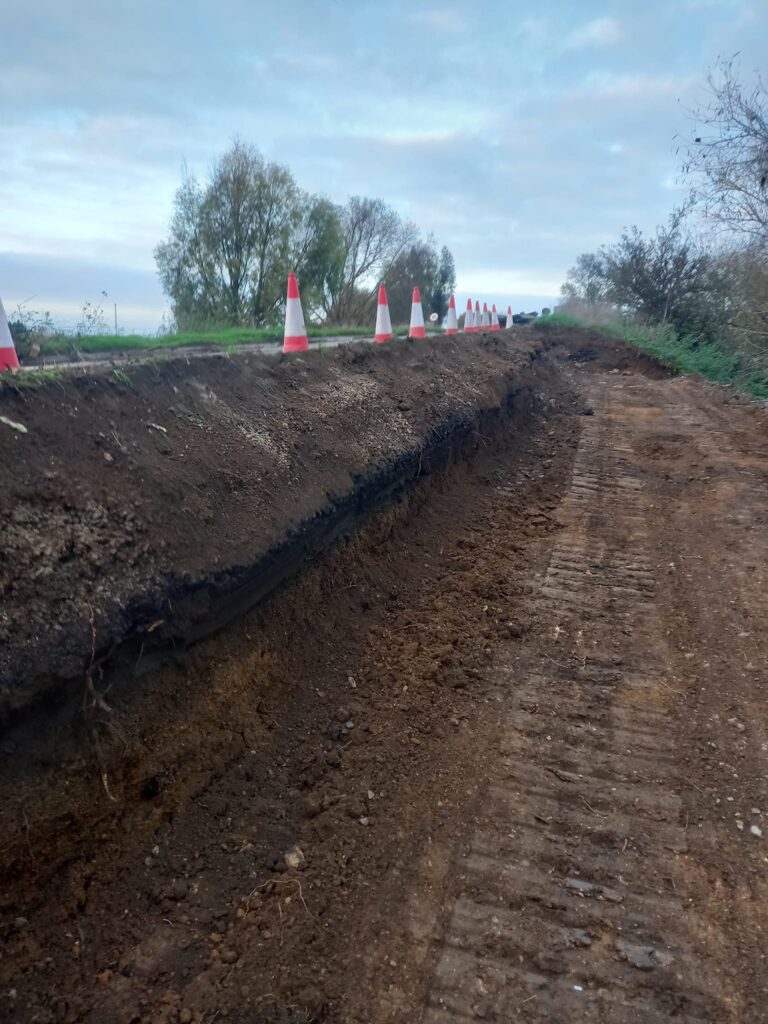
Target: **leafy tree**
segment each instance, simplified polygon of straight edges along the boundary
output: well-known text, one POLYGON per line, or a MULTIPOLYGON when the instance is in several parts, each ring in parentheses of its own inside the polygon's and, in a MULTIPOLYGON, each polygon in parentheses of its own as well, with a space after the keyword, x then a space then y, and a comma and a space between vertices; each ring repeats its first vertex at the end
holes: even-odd
POLYGON ((432 302, 439 276, 439 262, 437 253, 431 240, 422 240, 411 245, 399 255, 390 268, 384 280, 387 288, 390 312, 394 324, 406 324, 410 321, 413 287, 419 286, 423 306, 428 314, 432 309, 432 302))
POLYGON ((441 250, 434 289, 430 299, 429 310, 437 314, 441 322, 447 314, 450 295, 456 291, 456 274, 454 260, 452 254, 448 248, 443 246, 441 250))
POLYGON ((175 319, 181 328, 210 324, 267 324, 277 319, 284 300, 285 281, 290 268, 307 273, 309 294, 322 291, 321 268, 339 242, 338 222, 330 202, 302 193, 287 168, 264 161, 256 149, 237 140, 214 166, 205 187, 186 175, 176 194, 169 239, 157 247, 155 256, 163 288, 172 300, 175 319))
POLYGON ((264 325, 278 322, 283 313, 286 275, 293 269, 299 278, 307 317, 333 325, 369 323, 375 309, 376 288, 381 280, 397 278, 404 289, 409 279, 423 287, 427 308, 444 315, 456 275, 450 251, 444 249, 438 258, 433 239, 419 243, 417 230, 381 200, 353 196, 343 207, 300 190, 287 167, 265 162, 258 150, 237 140, 215 164, 204 184, 186 173, 176 194, 169 235, 154 251, 162 286, 172 302, 174 320, 180 329, 218 325, 264 325))
POLYGON ((623 311, 634 313, 651 323, 671 323, 682 334, 694 333, 712 336, 723 321, 727 302, 723 276, 712 256, 707 253, 685 228, 685 209, 673 212, 669 224, 658 229, 655 236, 646 236, 636 227, 626 229, 614 244, 602 247, 597 253, 581 255, 562 290, 566 297, 581 299, 590 303, 607 302, 623 311))

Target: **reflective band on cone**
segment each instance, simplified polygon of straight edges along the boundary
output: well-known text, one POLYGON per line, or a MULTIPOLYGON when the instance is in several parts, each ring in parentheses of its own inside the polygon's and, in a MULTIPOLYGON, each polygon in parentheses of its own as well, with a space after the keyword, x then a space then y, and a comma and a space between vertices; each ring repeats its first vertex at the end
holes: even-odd
POLYGON ((289 273, 288 283, 283 352, 306 351, 309 347, 296 277, 294 273, 289 273))
POLYGON ((458 323, 454 295, 452 294, 449 301, 449 305, 446 323, 446 334, 454 334, 458 333, 458 323))
POLYGON ((424 322, 423 310, 421 305, 420 292, 418 287, 414 287, 413 291, 409 338, 422 339, 426 337, 424 322))
POLYGON ((492 306, 491 320, 490 329, 494 331, 500 330, 500 325, 497 312, 496 306, 494 303, 492 306))
POLYGON ((19 370, 20 366, 3 305, 0 299, 0 372, 8 370, 13 371, 19 370))
POLYGON ((379 290, 375 334, 375 342, 382 343, 393 337, 390 313, 388 307, 388 301, 385 285, 380 285, 379 290))
POLYGON ((483 303, 483 308, 481 324, 481 330, 485 331, 490 329, 490 315, 488 310, 487 303, 483 303))

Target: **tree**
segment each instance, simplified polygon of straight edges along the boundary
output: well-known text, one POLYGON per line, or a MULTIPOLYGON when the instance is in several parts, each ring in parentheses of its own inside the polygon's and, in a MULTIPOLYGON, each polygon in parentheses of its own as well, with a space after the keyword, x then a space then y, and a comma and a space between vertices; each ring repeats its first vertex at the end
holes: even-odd
POLYGON ((715 260, 701 247, 685 226, 686 209, 674 211, 667 226, 658 228, 655 236, 646 236, 636 226, 625 230, 617 241, 593 253, 580 256, 562 290, 566 297, 581 299, 589 303, 610 303, 621 311, 634 313, 651 323, 671 323, 680 333, 713 336, 724 319, 727 302, 723 276, 715 260))
POLYGON ((301 292, 305 313, 313 319, 323 314, 323 300, 328 279, 337 279, 343 271, 344 250, 338 207, 326 198, 302 193, 300 201, 300 216, 292 236, 290 248, 290 262, 301 283, 301 292))
POLYGON ((438 314, 440 323, 447 314, 450 297, 456 290, 456 276, 454 259, 449 249, 444 245, 441 249, 436 282, 429 306, 430 311, 438 314))
POLYGON ((387 290, 390 312, 394 324, 409 324, 412 301, 413 287, 419 287, 423 306, 428 312, 432 310, 432 305, 435 292, 439 284, 439 259, 431 239, 414 242, 397 257, 384 278, 387 290))
POLYGON ((416 226, 402 221, 396 213, 381 200, 353 196, 340 211, 341 239, 341 257, 338 263, 329 269, 324 284, 323 308, 328 324, 352 324, 362 322, 368 317, 378 283, 385 278, 397 258, 417 237, 416 226))
POLYGON ((569 270, 565 284, 560 288, 564 298, 577 298, 592 304, 606 300, 607 283, 605 262, 602 252, 581 254, 577 259, 575 266, 569 270))
POLYGON ((326 201, 302 192, 285 166, 265 162, 257 150, 237 140, 213 168, 205 188, 187 174, 176 194, 169 239, 157 247, 155 256, 163 288, 172 300, 174 315, 181 328, 214 324, 267 324, 277 319, 284 300, 285 280, 290 269, 307 272, 309 292, 322 289, 319 266, 338 243, 339 232, 333 206, 326 201))
MULTIPOLYGON (((203 185, 186 172, 175 197, 169 236, 154 252, 162 287, 172 301, 174 320, 180 329, 222 325, 265 325, 279 322, 284 307, 286 277, 292 269, 298 276, 307 317, 333 325, 369 323, 375 310, 376 290, 403 254, 418 243, 418 231, 381 200, 353 196, 343 207, 299 189, 287 167, 265 162, 257 149, 237 140, 215 164, 203 185)), ((452 257, 446 248, 438 259, 432 239, 425 244, 430 266, 415 276, 427 292, 429 307, 443 314, 455 276, 452 257)))
POLYGON ((768 87, 761 77, 751 89, 740 84, 733 60, 723 60, 707 77, 710 93, 710 102, 691 114, 698 126, 688 141, 683 170, 691 184, 693 199, 708 217, 734 235, 741 242, 768 259, 768 87))

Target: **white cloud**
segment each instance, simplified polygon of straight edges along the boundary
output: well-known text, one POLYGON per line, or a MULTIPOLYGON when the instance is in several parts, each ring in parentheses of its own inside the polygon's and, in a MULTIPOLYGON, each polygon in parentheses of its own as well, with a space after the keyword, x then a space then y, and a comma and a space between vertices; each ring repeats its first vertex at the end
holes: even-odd
POLYGON ((576 50, 596 46, 611 46, 617 44, 623 39, 624 33, 621 24, 615 18, 605 17, 592 20, 571 32, 565 37, 564 44, 566 49, 576 50))
POLYGON ((597 98, 625 100, 649 100, 661 98, 668 99, 672 101, 684 94, 694 85, 700 82, 700 76, 694 75, 687 76, 668 74, 617 73, 604 71, 591 71, 585 77, 572 91, 571 95, 585 95, 597 98))
POLYGON ((456 9, 452 8, 436 8, 414 13, 410 15, 409 20, 413 24, 427 28, 432 31, 437 31, 455 34, 462 32, 468 25, 465 15, 456 9))

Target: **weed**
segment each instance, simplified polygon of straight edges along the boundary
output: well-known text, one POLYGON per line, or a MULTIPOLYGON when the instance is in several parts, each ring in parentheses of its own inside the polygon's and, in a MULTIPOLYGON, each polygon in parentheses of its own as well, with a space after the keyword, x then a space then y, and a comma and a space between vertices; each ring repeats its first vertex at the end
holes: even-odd
POLYGON ((0 392, 12 390, 18 393, 36 390, 50 384, 55 384, 63 389, 63 374, 59 371, 48 369, 39 369, 21 373, 0 375, 0 392))

